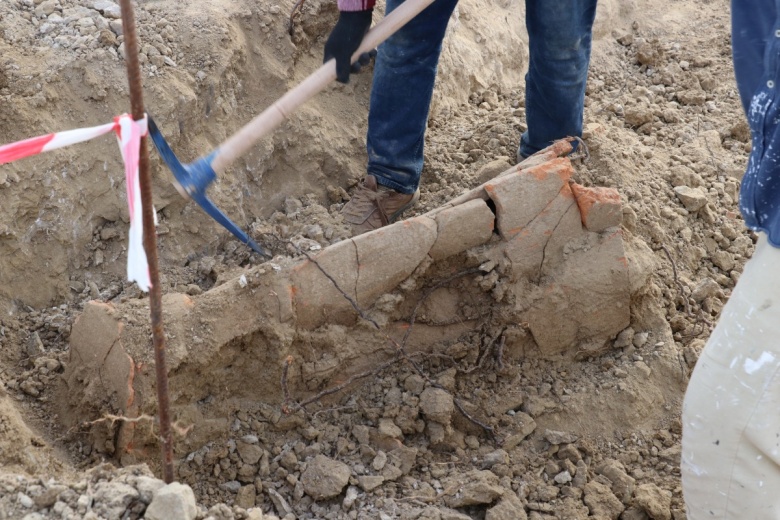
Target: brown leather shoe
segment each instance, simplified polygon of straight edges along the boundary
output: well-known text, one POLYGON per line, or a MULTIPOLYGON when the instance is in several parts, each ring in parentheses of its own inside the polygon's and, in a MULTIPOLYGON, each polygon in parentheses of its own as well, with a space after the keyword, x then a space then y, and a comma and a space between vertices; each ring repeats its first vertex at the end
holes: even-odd
POLYGON ((342 209, 342 214, 345 220, 352 224, 353 234, 358 235, 390 224, 397 220, 404 211, 414 205, 419 198, 419 189, 413 194, 403 194, 386 187, 378 185, 375 176, 367 175, 360 186, 353 193, 351 199, 342 209))

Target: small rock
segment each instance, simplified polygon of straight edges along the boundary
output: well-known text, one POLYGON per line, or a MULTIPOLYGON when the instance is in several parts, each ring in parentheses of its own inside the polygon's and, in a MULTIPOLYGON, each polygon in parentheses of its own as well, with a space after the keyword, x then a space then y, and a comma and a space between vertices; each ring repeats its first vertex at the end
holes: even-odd
POLYGON ((620 520, 649 520, 649 518, 645 512, 640 507, 632 506, 625 510, 620 516, 620 520))
POLYGON ((348 483, 351 472, 349 466, 340 462, 318 454, 313 460, 308 463, 304 472, 302 473, 301 478, 306 494, 316 500, 328 499, 339 495, 348 483))
POLYGON ((263 448, 254 443, 248 443, 240 440, 236 445, 239 456, 244 463, 252 465, 257 463, 263 455, 263 448))
POLYGON ((554 479, 553 479, 556 483, 561 485, 566 484, 572 481, 572 477, 569 471, 564 471, 555 475, 554 479))
POLYGON ((712 253, 711 259, 714 265, 715 265, 724 271, 727 272, 731 271, 736 265, 735 259, 733 254, 727 251, 719 250, 712 253))
POLYGON ((678 186, 673 189, 675 193, 688 211, 695 212, 701 209, 707 204, 708 200, 705 194, 699 188, 691 188, 687 186, 678 186))
POLYGON ((496 505, 486 511, 485 520, 527 520, 527 515, 522 502, 515 493, 507 491, 502 497, 496 505))
POLYGON ((634 504, 640 507, 654 520, 671 520, 671 493, 661 489, 654 484, 643 484, 637 487, 634 497, 634 504))
POLYGON ((591 122, 586 124, 583 129, 583 139, 589 140, 595 137, 602 137, 606 135, 607 131, 605 127, 600 123, 591 122))
POLYGON ((545 440, 551 444, 555 445, 566 444, 570 444, 576 442, 578 438, 576 435, 566 432, 556 431, 547 429, 549 430, 545 430, 544 435, 545 440))
POLYGON ((619 461, 612 459, 607 459, 595 469, 597 474, 605 476, 612 484, 612 491, 617 497, 623 501, 628 501, 633 494, 635 487, 635 479, 627 474, 623 465, 619 461))
POLYGON ((113 2, 109 0, 95 0, 89 4, 91 8, 103 14, 106 18, 117 19, 121 19, 121 11, 120 6, 113 2))
POLYGON ((501 174, 512 166, 506 158, 499 158, 487 163, 479 169, 476 175, 476 183, 482 184, 491 180, 501 174))
POLYGON ((237 493, 240 489, 241 487, 241 483, 237 481, 234 480, 232 481, 225 482, 220 486, 224 489, 232 493, 237 493))
POLYGON ((576 474, 575 474, 572 482, 572 486, 583 490, 587 482, 588 476, 588 466, 583 460, 579 460, 576 465, 576 474))
POLYGON ((627 347, 633 343, 633 339, 635 332, 633 328, 629 327, 619 333, 614 343, 614 348, 623 348, 627 347))
POLYGON ((275 508, 280 515, 285 518, 289 515, 294 515, 294 511, 286 500, 276 490, 269 488, 267 492, 275 508))
POLYGON ((557 402, 548 396, 529 395, 525 400, 522 410, 526 413, 533 417, 538 417, 557 407, 557 402))
POLYGON ((437 382, 439 386, 447 391, 454 392, 455 390, 457 371, 456 367, 451 368, 440 372, 437 378, 437 382))
POLYGON ((507 464, 511 461, 508 454, 504 449, 500 449, 489 453, 484 457, 482 464, 482 469, 489 469, 498 464, 507 464))
POLYGON ((379 450, 372 463, 372 468, 376 471, 381 471, 385 466, 387 462, 387 456, 385 452, 381 450, 379 450))
POLYGON ((455 508, 467 507, 473 505, 490 504, 500 497, 505 494, 505 490, 500 486, 498 477, 490 471, 483 470, 483 471, 474 470, 457 476, 444 487, 448 488, 453 487, 458 490, 455 494, 445 497, 445 503, 448 507, 455 508))
POLYGON ((276 517, 264 516, 262 508, 251 508, 246 511, 247 517, 246 515, 246 520, 271 520, 271 518, 278 520, 276 517))
POLYGON ((190 487, 176 482, 174 482, 159 489, 155 495, 145 514, 145 518, 149 520, 169 520, 174 518, 184 520, 194 520, 197 514, 197 508, 194 493, 190 487))
POLYGON ((404 389, 408 392, 415 395, 420 395, 425 388, 425 380, 417 374, 412 374, 404 380, 404 389))
POLYGON ((637 52, 637 61, 642 65, 647 65, 652 66, 656 64, 660 59, 660 53, 658 49, 653 45, 649 43, 645 42, 638 45, 637 52))
POLYGON ((642 373, 645 377, 649 377, 651 375, 652 371, 650 367, 643 361, 636 361, 634 364, 638 371, 642 373))
POLYGON ((617 367, 613 369, 613 372, 614 376, 620 379, 624 379, 628 378, 628 372, 625 370, 617 367))
POLYGON ((296 199, 292 197, 287 197, 284 202, 285 212, 287 216, 291 216, 295 214, 302 209, 303 206, 300 200, 296 199))
POLYGON ((47 0, 38 5, 35 9, 35 14, 39 17, 52 14, 55 10, 57 6, 58 2, 55 0, 47 0))
POLYGON ((46 508, 50 507, 56 503, 59 495, 69 488, 65 486, 59 485, 52 485, 36 496, 34 498, 35 505, 39 508, 46 508))
POLYGON ((394 423, 393 419, 387 418, 383 418, 379 420, 379 424, 378 431, 380 434, 393 439, 399 439, 403 437, 403 433, 399 427, 394 423))
POLYGON ((438 512, 440 516, 439 517, 440 520, 472 520, 473 517, 465 514, 453 509, 445 508, 439 508, 438 512))
POLYGON ((510 451, 518 445, 536 429, 536 423, 531 416, 523 412, 516 412, 513 417, 514 425, 512 431, 514 432, 508 436, 504 443, 503 449, 510 451))
POLYGON ((373 490, 382 485, 385 480, 383 476, 377 476, 365 475, 358 477, 358 485, 365 491, 369 492, 373 490))
POLYGON ((352 508, 359 494, 359 492, 357 488, 351 485, 347 490, 345 497, 342 503, 342 509, 346 511, 352 508))
POLYGON ((607 486, 594 480, 588 483, 584 487, 584 496, 583 500, 593 517, 613 519, 611 520, 617 520, 625 508, 621 501, 617 498, 607 486))
POLYGON ((654 484, 644 484, 638 486, 634 495, 633 505, 640 507, 654 520, 671 520, 672 516, 672 494, 660 488, 654 484))
POLYGON ((37 383, 31 379, 27 379, 20 384, 19 387, 24 393, 33 397, 37 397, 40 395, 40 391, 39 387, 37 383))
POLYGON ((624 112, 624 120, 632 127, 637 128, 647 123, 653 122, 654 116, 653 112, 647 104, 641 104, 632 107, 626 108, 624 112))
POLYGON ((297 470, 298 466, 298 460, 297 456, 294 451, 288 450, 282 453, 279 461, 280 465, 289 471, 293 471, 297 470))
POLYGON ((139 493, 134 487, 120 482, 99 482, 95 487, 92 496, 94 511, 107 518, 116 518, 120 517, 132 502, 139 498, 139 493))
POLYGON ((255 506, 256 502, 256 488, 254 484, 250 484, 244 486, 240 488, 236 496, 235 501, 236 505, 242 508, 247 509, 255 506))
POLYGON ((424 415, 429 419, 444 425, 448 425, 451 420, 451 416, 454 410, 454 404, 453 397, 446 391, 438 388, 430 387, 424 390, 420 396, 420 408, 424 415))
POLYGON ((646 332, 642 332, 635 334, 632 343, 637 348, 641 348, 647 343, 649 334, 646 332))
POLYGON ((681 91, 676 94, 677 98, 683 105, 687 105, 700 106, 704 104, 706 100, 706 93, 702 89, 698 88, 699 89, 693 89, 681 91))
POLYGON ((705 278, 696 285, 691 292, 691 298, 697 303, 701 303, 707 298, 711 298, 720 292, 720 284, 711 278, 705 278))
POLYGON ((623 46, 627 47, 633 44, 634 40, 634 36, 632 32, 628 31, 625 31, 617 33, 613 33, 617 42, 623 46))
POLYGON ((109 29, 117 36, 122 36, 123 34, 123 28, 122 21, 120 20, 112 20, 110 21, 109 22, 109 29))
POLYGON ((136 478, 134 485, 139 494, 139 498, 146 504, 150 504, 154 497, 154 496, 165 484, 163 481, 158 479, 141 475, 136 478))
POLYGON ((20 505, 21 505, 25 508, 31 508, 34 504, 33 500, 27 495, 21 492, 20 491, 17 495, 17 499, 20 505))
POLYGON ((36 358, 44 353, 44 346, 40 337, 37 331, 34 331, 29 337, 27 344, 27 355, 31 358, 36 358))

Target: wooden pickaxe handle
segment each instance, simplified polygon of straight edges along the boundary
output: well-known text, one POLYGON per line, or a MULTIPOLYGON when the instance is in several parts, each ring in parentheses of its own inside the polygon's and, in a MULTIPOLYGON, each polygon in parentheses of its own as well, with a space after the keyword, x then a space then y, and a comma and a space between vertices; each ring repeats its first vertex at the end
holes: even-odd
MULTIPOLYGON (((331 59, 234 134, 218 147, 217 154, 212 161, 212 167, 217 174, 222 172, 237 159, 244 155, 256 142, 279 126, 294 111, 304 103, 321 91, 336 78, 336 70, 335 59, 331 59)), ((363 54, 377 47, 435 0, 406 0, 369 31, 358 49, 352 56, 352 64, 363 54)))

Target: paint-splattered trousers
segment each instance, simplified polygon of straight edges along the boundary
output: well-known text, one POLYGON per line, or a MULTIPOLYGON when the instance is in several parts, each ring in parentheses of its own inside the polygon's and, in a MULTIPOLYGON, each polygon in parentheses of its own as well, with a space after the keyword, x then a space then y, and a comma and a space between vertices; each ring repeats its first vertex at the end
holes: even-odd
POLYGON ((699 359, 690 380, 683 405, 682 471, 683 491, 688 511, 688 520, 759 520, 780 519, 780 249, 769 245, 765 234, 761 233, 754 255, 748 263, 721 315, 718 323, 699 359))

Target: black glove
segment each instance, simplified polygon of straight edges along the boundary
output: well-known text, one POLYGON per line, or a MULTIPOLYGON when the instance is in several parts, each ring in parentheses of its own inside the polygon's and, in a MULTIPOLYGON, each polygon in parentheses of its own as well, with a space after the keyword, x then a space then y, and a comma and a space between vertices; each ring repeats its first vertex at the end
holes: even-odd
POLYGON ((338 22, 329 36, 324 49, 324 63, 332 58, 336 59, 337 80, 342 83, 348 83, 350 71, 355 72, 359 71, 361 67, 369 62, 371 55, 375 55, 375 51, 361 55, 353 67, 350 62, 353 53, 357 50, 372 22, 372 9, 364 11, 341 11, 338 22))

